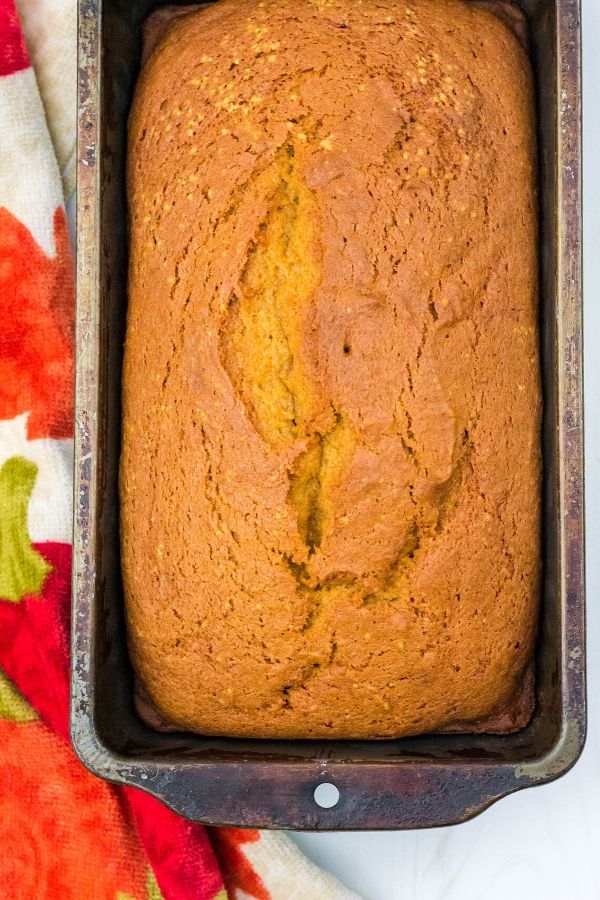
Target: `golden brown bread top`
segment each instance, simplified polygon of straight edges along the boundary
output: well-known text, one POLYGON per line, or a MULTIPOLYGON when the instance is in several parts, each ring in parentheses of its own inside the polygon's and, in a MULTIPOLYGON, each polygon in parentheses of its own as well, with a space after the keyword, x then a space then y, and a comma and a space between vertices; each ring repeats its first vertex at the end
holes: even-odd
POLYGON ((165 721, 206 733, 294 736, 384 737, 452 727, 517 726, 528 716, 519 692, 535 633, 539 564, 540 395, 537 346, 533 107, 528 60, 511 31, 488 11, 457 0, 225 0, 169 24, 141 73, 130 123, 129 188, 131 219, 130 292, 124 382, 122 485, 123 566, 132 657, 149 697, 165 721))

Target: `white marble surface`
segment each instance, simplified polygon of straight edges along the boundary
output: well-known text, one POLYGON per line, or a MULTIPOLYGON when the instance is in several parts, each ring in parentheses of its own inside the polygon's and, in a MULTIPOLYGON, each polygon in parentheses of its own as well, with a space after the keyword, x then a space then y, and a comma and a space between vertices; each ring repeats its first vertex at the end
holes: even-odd
POLYGON ((511 795, 468 824, 425 832, 325 834, 294 835, 307 854, 369 900, 567 900, 593 900, 600 897, 600 631, 600 553, 597 548, 600 538, 600 313, 600 151, 600 0, 583 0, 585 126, 584 131, 585 290, 587 491, 588 686, 590 717, 587 744, 580 762, 566 777, 552 784, 511 795))

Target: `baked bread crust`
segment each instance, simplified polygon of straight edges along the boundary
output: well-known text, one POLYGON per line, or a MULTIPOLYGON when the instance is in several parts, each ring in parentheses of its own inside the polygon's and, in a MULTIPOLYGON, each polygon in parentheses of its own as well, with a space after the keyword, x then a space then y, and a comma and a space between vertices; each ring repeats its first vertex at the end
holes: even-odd
POLYGON ((160 22, 160 34, 142 70, 131 115, 128 178, 131 227, 129 306, 123 384, 124 421, 121 472, 122 559, 130 647, 146 717, 156 725, 231 736, 383 738, 433 731, 511 731, 527 723, 533 702, 531 662, 539 592, 540 392, 538 349, 534 116, 530 70, 525 52, 507 24, 479 5, 456 0, 222 0, 216 5, 160 22))

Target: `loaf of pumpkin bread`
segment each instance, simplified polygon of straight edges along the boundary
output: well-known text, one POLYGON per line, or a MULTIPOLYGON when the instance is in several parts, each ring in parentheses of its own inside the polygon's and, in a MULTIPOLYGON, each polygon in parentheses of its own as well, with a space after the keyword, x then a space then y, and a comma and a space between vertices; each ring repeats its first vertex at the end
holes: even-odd
POLYGON ((386 738, 435 731, 509 731, 524 726, 532 711, 532 657, 539 587, 540 387, 536 309, 536 218, 532 84, 527 56, 512 29, 486 5, 456 0, 222 0, 192 12, 163 14, 140 76, 130 117, 128 175, 131 242, 121 472, 122 559, 130 649, 137 676, 139 709, 153 725, 215 735, 293 738, 386 738))

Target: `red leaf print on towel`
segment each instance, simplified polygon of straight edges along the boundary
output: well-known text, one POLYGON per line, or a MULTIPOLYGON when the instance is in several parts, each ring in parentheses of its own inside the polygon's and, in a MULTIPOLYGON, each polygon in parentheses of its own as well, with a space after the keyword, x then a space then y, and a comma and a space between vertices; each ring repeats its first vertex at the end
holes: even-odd
POLYGON ((36 710, 45 723, 64 739, 68 740, 69 675, 68 670, 71 545, 49 542, 32 545, 33 550, 45 560, 50 569, 40 595, 25 596, 18 604, 0 600, 0 666, 12 683, 36 710))
POLYGON ((238 890, 257 900, 270 900, 270 896, 261 879, 251 865, 242 848, 242 844, 255 842, 260 840, 260 832, 256 830, 235 828, 220 828, 210 830, 211 840, 218 860, 229 897, 236 898, 238 890))
POLYGON ((222 900, 222 881, 206 831, 202 826, 185 820, 174 813, 149 794, 126 787, 124 793, 138 834, 165 900, 222 900))
POLYGON ((0 207, 0 418, 9 419, 28 411, 28 435, 30 439, 43 437, 64 438, 73 434, 72 412, 73 352, 72 327, 74 311, 74 294, 72 262, 64 209, 57 209, 54 216, 54 229, 56 254, 52 259, 38 246, 28 229, 6 209, 0 207))
POLYGON ((0 0, 0 76, 8 75, 22 70, 29 66, 29 59, 18 16, 13 0, 0 0))

